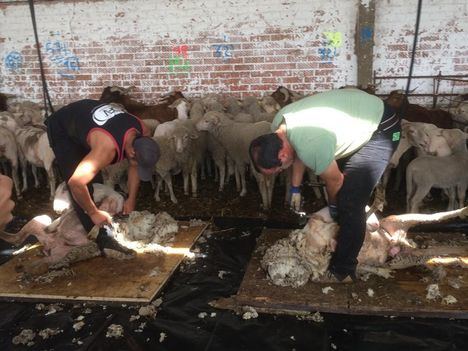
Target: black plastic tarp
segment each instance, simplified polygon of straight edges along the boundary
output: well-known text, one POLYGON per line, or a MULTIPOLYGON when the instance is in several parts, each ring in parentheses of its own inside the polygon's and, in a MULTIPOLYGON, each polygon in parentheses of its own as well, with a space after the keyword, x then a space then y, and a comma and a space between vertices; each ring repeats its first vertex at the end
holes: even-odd
POLYGON ((205 242, 196 245, 197 259, 184 262, 163 290, 163 302, 155 319, 143 317, 130 323, 130 316, 138 314, 138 308, 127 306, 111 306, 72 304, 62 305, 63 310, 46 315, 47 311, 36 309, 36 303, 16 302, 0 302, 0 350, 212 350, 392 350, 468 350, 468 321, 461 320, 376 317, 323 314, 324 319, 322 323, 300 320, 293 316, 277 316, 262 314, 256 319, 244 320, 233 312, 210 307, 207 302, 235 294, 242 280, 246 266, 262 229, 256 221, 237 221, 233 219, 221 219, 216 222, 218 232, 213 232, 205 242), (31 329, 36 333, 33 346, 13 345, 12 339, 24 329, 31 329), (122 338, 105 337, 110 324, 120 324, 125 330, 122 338), (45 328, 60 329, 60 333, 45 340, 37 334, 45 328), (75 331, 72 326, 81 315, 85 324, 81 330, 75 331), (198 318, 201 312, 207 312, 206 318, 198 318), (160 342, 161 332, 167 336, 160 342), (225 272, 220 279, 220 270, 225 272), (146 321, 145 327, 139 326, 146 321))

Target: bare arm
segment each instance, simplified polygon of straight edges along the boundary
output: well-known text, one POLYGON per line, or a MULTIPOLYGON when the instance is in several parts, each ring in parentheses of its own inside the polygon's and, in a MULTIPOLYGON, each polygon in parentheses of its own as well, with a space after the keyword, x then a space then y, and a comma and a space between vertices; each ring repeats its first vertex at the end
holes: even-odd
POLYGON ((127 184, 128 186, 128 197, 124 204, 123 213, 127 214, 131 212, 135 209, 137 195, 139 187, 140 181, 137 170, 137 162, 133 159, 129 159, 128 178, 127 184))
POLYGON ((116 153, 112 140, 106 136, 104 137, 97 137, 94 132, 90 139, 91 150, 79 164, 71 177, 68 181, 69 188, 74 198, 82 209, 90 216, 94 223, 99 225, 105 222, 110 222, 111 218, 107 212, 99 210, 93 200, 87 188, 87 184, 97 175, 99 171, 111 163, 116 153))
POLYGON ((339 169, 337 164, 335 160, 318 176, 325 182, 325 184, 328 197, 328 204, 336 204, 338 191, 341 189, 343 182, 344 176, 339 169))
POLYGON ((11 199, 12 188, 13 184, 11 179, 8 177, 0 174, 0 231, 5 227, 5 225, 11 221, 13 217, 11 213, 13 209, 15 204, 11 199))
POLYGON ((291 185, 295 187, 299 187, 302 183, 303 177, 306 167, 302 161, 298 158, 296 157, 293 163, 292 168, 292 172, 291 185))

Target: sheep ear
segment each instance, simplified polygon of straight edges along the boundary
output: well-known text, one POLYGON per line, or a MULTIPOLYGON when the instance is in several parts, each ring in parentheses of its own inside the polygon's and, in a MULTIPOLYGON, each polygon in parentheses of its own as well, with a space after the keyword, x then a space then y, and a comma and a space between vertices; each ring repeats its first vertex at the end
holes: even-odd
POLYGON ((192 139, 197 139, 199 138, 199 134, 197 132, 193 131, 193 132, 189 134, 189 137, 192 139))

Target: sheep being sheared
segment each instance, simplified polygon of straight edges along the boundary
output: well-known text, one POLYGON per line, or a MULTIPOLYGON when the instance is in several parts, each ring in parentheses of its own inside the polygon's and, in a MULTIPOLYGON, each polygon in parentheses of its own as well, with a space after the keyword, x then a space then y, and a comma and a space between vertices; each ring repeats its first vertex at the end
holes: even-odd
MULTIPOLYGON (((34 261, 20 268, 26 272, 35 275, 44 273, 51 269, 58 269, 76 262, 91 258, 100 255, 100 251, 96 243, 87 237, 95 234, 97 226, 88 234, 81 224, 73 208, 69 208, 58 218, 52 222, 48 216, 37 216, 30 221, 16 234, 0 232, 0 238, 14 245, 21 245, 31 234, 39 240, 45 257, 34 261)), ((112 230, 112 234, 117 241, 131 249, 140 249, 146 252, 156 252, 160 248, 159 244, 163 244, 169 242, 178 230, 177 222, 165 212, 155 215, 146 211, 140 212, 134 211, 130 215, 119 218, 114 217, 112 228, 108 225, 107 230, 112 230), (149 244, 148 248, 143 245, 149 244)), ((123 205, 123 197, 112 189, 100 184, 93 184, 95 189, 94 199, 99 204, 99 208, 108 212, 113 215, 122 211, 123 205)), ((69 196, 65 190, 61 189, 60 194, 65 200, 69 196)), ((112 257, 121 258, 113 253, 112 257)))
MULTIPOLYGON (((332 253, 336 246, 336 238, 339 227, 331 218, 327 207, 312 215, 307 225, 302 229, 293 231, 288 237, 279 240, 273 245, 267 249, 261 262, 262 268, 266 270, 269 277, 275 285, 298 287, 304 285, 310 280, 320 282, 320 278, 327 270, 332 253)), ((415 249, 406 239, 408 229, 418 224, 438 222, 452 218, 468 216, 468 207, 458 210, 433 214, 409 214, 390 216, 380 220, 378 228, 367 228, 364 243, 359 254, 357 270, 358 273, 372 273, 389 278, 392 269, 406 268, 412 265, 418 265, 419 261, 409 259, 407 263, 403 261, 412 256, 421 257, 464 253, 463 249, 455 247, 440 249, 415 249)))
MULTIPOLYGON (((51 218, 45 215, 37 216, 24 225, 22 229, 16 234, 11 234, 0 231, 0 238, 14 245, 20 245, 31 235, 35 236, 41 245, 45 257, 23 269, 28 273, 39 274, 44 273, 49 269, 61 268, 75 262, 101 255, 96 243, 88 239, 87 233, 80 222, 73 207, 68 208, 64 205, 61 209, 66 209, 61 216, 52 222, 51 218)), ((95 193, 94 200, 99 204, 99 208, 108 212, 112 215, 122 211, 124 200, 120 194, 109 188, 102 185, 93 184, 94 187, 98 186, 99 190, 95 193)), ((70 197, 64 189, 60 194, 66 199, 70 197)))

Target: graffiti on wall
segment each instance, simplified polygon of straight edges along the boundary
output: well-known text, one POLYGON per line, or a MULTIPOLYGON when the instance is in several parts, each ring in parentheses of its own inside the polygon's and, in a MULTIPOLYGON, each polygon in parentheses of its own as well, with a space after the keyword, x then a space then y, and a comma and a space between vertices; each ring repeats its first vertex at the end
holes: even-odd
POLYGON ((342 44, 342 36, 341 32, 324 32, 323 34, 325 38, 323 42, 323 47, 319 48, 318 50, 321 60, 328 61, 332 60, 339 55, 339 50, 342 44))
POLYGON ((365 43, 370 41, 372 40, 373 32, 373 28, 369 26, 363 26, 360 31, 360 38, 361 42, 365 43))
POLYGON ((6 69, 11 71, 15 71, 21 68, 23 63, 23 59, 22 54, 16 51, 11 51, 5 55, 4 62, 6 69))
MULTIPOLYGON (((46 41, 45 47, 46 53, 49 60, 58 68, 58 72, 61 77, 71 79, 76 78, 74 74, 80 70, 79 60, 77 56, 69 49, 66 43, 58 39, 46 41)), ((60 35, 60 33, 55 33, 55 35, 60 35)))
POLYGON ((169 73, 187 73, 190 69, 190 63, 188 60, 188 45, 180 45, 173 48, 171 53, 171 57, 169 59, 169 73))
POLYGON ((215 51, 214 52, 214 56, 217 57, 221 58, 224 60, 228 60, 233 57, 232 56, 232 52, 234 48, 232 44, 228 44, 226 43, 229 39, 230 38, 226 35, 223 36, 224 43, 222 44, 215 44, 211 46, 215 51))

